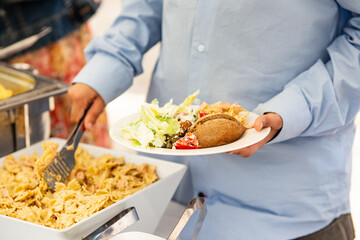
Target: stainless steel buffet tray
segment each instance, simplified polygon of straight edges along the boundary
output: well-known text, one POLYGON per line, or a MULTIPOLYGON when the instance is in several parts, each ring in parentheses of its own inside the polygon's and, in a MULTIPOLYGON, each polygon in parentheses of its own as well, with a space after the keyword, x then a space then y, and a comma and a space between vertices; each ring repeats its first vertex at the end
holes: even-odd
POLYGON ((53 96, 65 93, 69 87, 65 84, 36 74, 36 70, 25 64, 16 65, 15 67, 0 63, 0 82, 4 87, 13 91, 14 96, 0 100, 0 157, 8 154, 50 137, 51 126, 50 112, 54 107, 53 96), (16 69, 20 67, 22 69, 16 69))
POLYGON ((66 84, 55 80, 38 75, 33 74, 31 71, 24 71, 18 70, 10 66, 0 63, 0 82, 4 87, 13 91, 14 96, 1 100, 0 101, 0 111, 12 109, 23 105, 29 103, 49 97, 65 93, 69 87, 66 84))

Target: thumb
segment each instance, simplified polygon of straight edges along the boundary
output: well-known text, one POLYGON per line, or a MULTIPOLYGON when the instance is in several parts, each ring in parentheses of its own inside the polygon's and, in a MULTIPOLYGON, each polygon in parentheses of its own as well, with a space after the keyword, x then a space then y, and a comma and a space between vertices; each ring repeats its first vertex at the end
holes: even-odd
POLYGON ((282 119, 278 114, 274 113, 269 113, 262 115, 257 118, 254 125, 256 130, 259 131, 264 128, 269 127, 276 129, 280 129, 282 126, 282 119))
POLYGON ((259 116, 256 120, 254 124, 255 129, 258 131, 262 130, 265 126, 266 127, 265 123, 267 123, 266 117, 265 116, 267 115, 263 115, 259 116))
POLYGON ((103 111, 105 107, 105 104, 101 97, 97 97, 94 101, 87 114, 84 121, 85 128, 88 130, 90 130, 92 126, 95 122, 97 118, 103 111))

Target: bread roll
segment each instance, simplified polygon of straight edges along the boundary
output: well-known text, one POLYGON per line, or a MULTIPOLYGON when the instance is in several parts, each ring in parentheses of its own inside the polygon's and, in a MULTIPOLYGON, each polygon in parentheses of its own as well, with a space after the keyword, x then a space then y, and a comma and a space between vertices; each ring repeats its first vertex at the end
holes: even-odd
POLYGON ((189 131, 191 133, 195 134, 199 142, 200 147, 202 148, 218 146, 226 144, 231 143, 237 140, 242 136, 245 131, 245 127, 233 117, 229 115, 225 114, 213 114, 201 118, 193 124, 189 131))

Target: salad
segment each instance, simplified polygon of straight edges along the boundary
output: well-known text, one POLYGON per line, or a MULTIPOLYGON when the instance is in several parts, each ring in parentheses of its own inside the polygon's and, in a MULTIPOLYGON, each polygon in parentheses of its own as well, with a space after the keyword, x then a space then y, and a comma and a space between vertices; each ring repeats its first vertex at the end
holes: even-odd
POLYGON ((249 113, 247 111, 236 104, 232 104, 221 102, 210 105, 203 102, 200 106, 191 105, 200 92, 199 90, 189 96, 179 105, 174 105, 172 99, 161 108, 157 99, 155 99, 150 103, 142 104, 140 113, 136 121, 121 126, 121 133, 124 138, 132 142, 136 145, 143 147, 168 148, 179 149, 196 149, 200 146, 195 135, 188 132, 189 128, 200 118, 210 114, 221 112, 227 114, 232 115, 247 128, 251 127, 245 120, 245 119, 249 113))

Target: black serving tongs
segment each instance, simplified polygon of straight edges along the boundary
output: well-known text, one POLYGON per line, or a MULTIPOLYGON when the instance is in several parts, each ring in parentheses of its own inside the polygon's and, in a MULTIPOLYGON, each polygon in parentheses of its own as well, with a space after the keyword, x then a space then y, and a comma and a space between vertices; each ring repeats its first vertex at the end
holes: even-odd
POLYGON ((44 179, 50 188, 54 191, 56 182, 65 182, 72 170, 75 166, 76 162, 75 161, 75 152, 85 129, 83 125, 84 120, 87 113, 91 105, 84 111, 84 113, 78 124, 74 128, 67 141, 60 151, 45 170, 43 176, 44 179))

